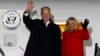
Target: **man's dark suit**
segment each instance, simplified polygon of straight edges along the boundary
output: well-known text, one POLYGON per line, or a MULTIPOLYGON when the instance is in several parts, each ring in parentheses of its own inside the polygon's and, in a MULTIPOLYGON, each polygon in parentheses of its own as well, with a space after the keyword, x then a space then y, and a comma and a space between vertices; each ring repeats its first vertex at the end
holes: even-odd
POLYGON ((34 20, 30 19, 30 15, 27 16, 23 15, 23 21, 28 29, 30 30, 30 37, 26 47, 26 50, 24 56, 60 56, 61 54, 60 55, 61 51, 61 32, 59 26, 55 24, 50 20, 50 23, 46 29, 46 27, 43 20, 41 19, 42 20, 36 19, 34 20))

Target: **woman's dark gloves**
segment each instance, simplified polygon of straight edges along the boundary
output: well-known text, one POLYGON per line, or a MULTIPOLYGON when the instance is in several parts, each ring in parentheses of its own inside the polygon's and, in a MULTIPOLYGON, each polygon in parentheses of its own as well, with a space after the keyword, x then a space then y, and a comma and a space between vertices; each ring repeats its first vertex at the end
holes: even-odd
POLYGON ((82 25, 84 30, 87 29, 88 23, 89 25, 89 21, 90 20, 86 19, 85 18, 84 23, 81 22, 82 25))

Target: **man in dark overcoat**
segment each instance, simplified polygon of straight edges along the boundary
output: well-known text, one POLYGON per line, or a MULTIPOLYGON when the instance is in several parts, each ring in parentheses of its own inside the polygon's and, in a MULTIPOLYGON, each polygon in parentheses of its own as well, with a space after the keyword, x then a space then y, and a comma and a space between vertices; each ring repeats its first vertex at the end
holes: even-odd
POLYGON ((41 15, 42 19, 41 20, 37 19, 32 20, 30 17, 30 13, 32 10, 34 6, 33 7, 33 3, 34 2, 30 1, 27 3, 27 7, 24 13, 23 14, 23 21, 25 25, 28 29, 30 32, 30 37, 28 42, 26 48, 24 56, 60 56, 61 54, 60 55, 61 51, 61 33, 60 29, 58 25, 54 24, 54 21, 53 23, 50 17, 51 15, 51 9, 47 6, 42 7, 41 10, 41 15))

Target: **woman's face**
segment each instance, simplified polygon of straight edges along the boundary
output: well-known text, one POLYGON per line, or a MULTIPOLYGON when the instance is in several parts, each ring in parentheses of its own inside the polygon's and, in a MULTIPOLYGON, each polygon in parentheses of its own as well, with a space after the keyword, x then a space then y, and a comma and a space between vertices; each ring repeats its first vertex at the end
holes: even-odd
POLYGON ((70 20, 69 20, 67 25, 69 30, 71 30, 71 31, 75 30, 75 28, 76 26, 74 21, 70 20))

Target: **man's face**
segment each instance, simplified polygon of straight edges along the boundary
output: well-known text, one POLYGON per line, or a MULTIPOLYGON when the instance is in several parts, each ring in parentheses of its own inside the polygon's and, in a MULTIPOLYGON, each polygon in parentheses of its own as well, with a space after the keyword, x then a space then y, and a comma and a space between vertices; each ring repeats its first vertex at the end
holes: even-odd
POLYGON ((41 12, 41 16, 44 21, 47 22, 49 20, 50 16, 51 15, 49 10, 46 8, 44 8, 41 12))

